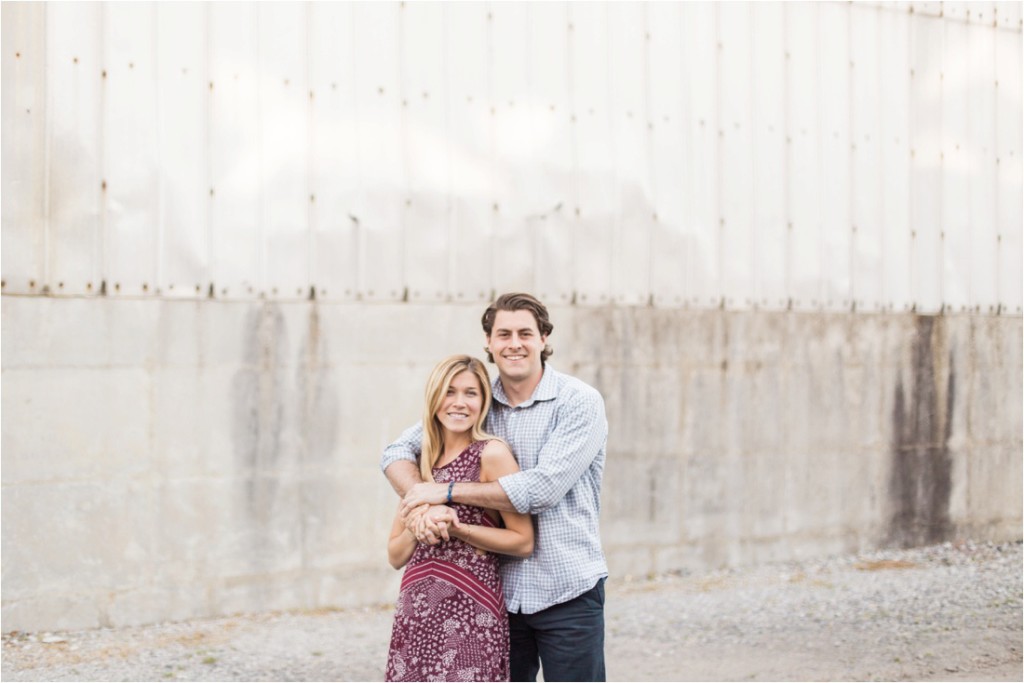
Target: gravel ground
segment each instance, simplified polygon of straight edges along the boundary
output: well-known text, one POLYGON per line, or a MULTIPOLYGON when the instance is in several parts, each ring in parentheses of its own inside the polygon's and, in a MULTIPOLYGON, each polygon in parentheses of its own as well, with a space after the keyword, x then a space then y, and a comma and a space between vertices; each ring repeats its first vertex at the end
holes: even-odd
MULTIPOLYGON (((905 551, 891 551, 696 575, 666 575, 642 582, 611 578, 607 586, 607 651, 609 680, 1022 680, 1022 545, 957 543, 905 551)), ((139 627, 55 633, 9 633, 3 635, 2 679, 12 681, 164 681, 168 680, 283 681, 382 680, 391 623, 391 606, 366 609, 266 614, 139 627)))

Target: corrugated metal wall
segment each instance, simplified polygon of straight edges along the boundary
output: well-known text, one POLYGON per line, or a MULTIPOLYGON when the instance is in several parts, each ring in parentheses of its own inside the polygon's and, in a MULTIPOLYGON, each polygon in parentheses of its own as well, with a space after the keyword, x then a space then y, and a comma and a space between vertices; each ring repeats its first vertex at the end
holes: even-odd
POLYGON ((3 7, 3 294, 199 297, 351 300, 484 301, 495 291, 525 288, 554 303, 793 309, 1022 312, 1022 73, 1020 3, 591 4, 587 3, 285 3, 5 3, 3 7))

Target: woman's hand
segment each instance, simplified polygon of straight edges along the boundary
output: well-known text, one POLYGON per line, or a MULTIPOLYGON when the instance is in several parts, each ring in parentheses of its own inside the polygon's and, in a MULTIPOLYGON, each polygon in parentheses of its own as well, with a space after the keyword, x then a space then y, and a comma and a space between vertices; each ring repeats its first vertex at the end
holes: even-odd
POLYGON ((402 502, 402 515, 407 516, 416 508, 424 504, 439 505, 445 503, 447 499, 448 484, 440 483, 431 483, 423 482, 415 485, 407 492, 402 502))
POLYGON ((442 540, 450 540, 449 528, 459 528, 460 524, 457 513, 447 506, 423 504, 403 517, 403 522, 406 529, 416 537, 417 541, 433 546, 442 540))

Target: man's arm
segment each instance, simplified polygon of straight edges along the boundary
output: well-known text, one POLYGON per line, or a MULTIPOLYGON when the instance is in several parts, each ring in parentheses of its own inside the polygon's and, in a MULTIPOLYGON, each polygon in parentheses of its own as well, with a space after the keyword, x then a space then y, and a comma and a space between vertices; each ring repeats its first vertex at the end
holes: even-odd
POLYGON ((514 508, 521 513, 537 514, 558 504, 587 471, 606 444, 608 428, 603 399, 596 390, 588 387, 569 398, 559 411, 556 428, 549 435, 539 454, 537 467, 501 477, 498 481, 514 508))
POLYGON ((423 433, 421 423, 417 424, 404 431, 401 436, 384 450, 381 459, 381 469, 399 496, 403 496, 416 484, 422 482, 417 462, 420 451, 423 433))
MULTIPOLYGON (((474 482, 456 482, 452 488, 452 500, 459 503, 506 512, 517 512, 499 482, 478 483, 474 482)), ((402 501, 402 514, 408 514, 424 503, 435 505, 447 503, 448 484, 440 483, 419 482, 409 489, 402 501)))
MULTIPOLYGON (((603 399, 595 389, 578 393, 566 402, 559 414, 557 426, 548 437, 539 455, 537 467, 501 477, 497 482, 483 483, 457 483, 452 490, 452 501, 503 511, 536 514, 559 503, 591 465, 606 443, 608 430, 603 399)), ((403 499, 403 514, 424 503, 439 504, 447 501, 448 484, 417 483, 403 499)))

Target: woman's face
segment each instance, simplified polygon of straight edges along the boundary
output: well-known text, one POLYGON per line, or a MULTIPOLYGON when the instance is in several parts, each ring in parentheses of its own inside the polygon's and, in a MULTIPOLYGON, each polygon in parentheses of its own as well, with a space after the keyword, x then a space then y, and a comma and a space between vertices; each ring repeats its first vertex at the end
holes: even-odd
POLYGON ((436 417, 443 428, 454 433, 461 433, 471 430, 479 418, 483 403, 483 396, 480 384, 475 374, 468 370, 464 370, 453 378, 439 409, 436 413, 436 417))

